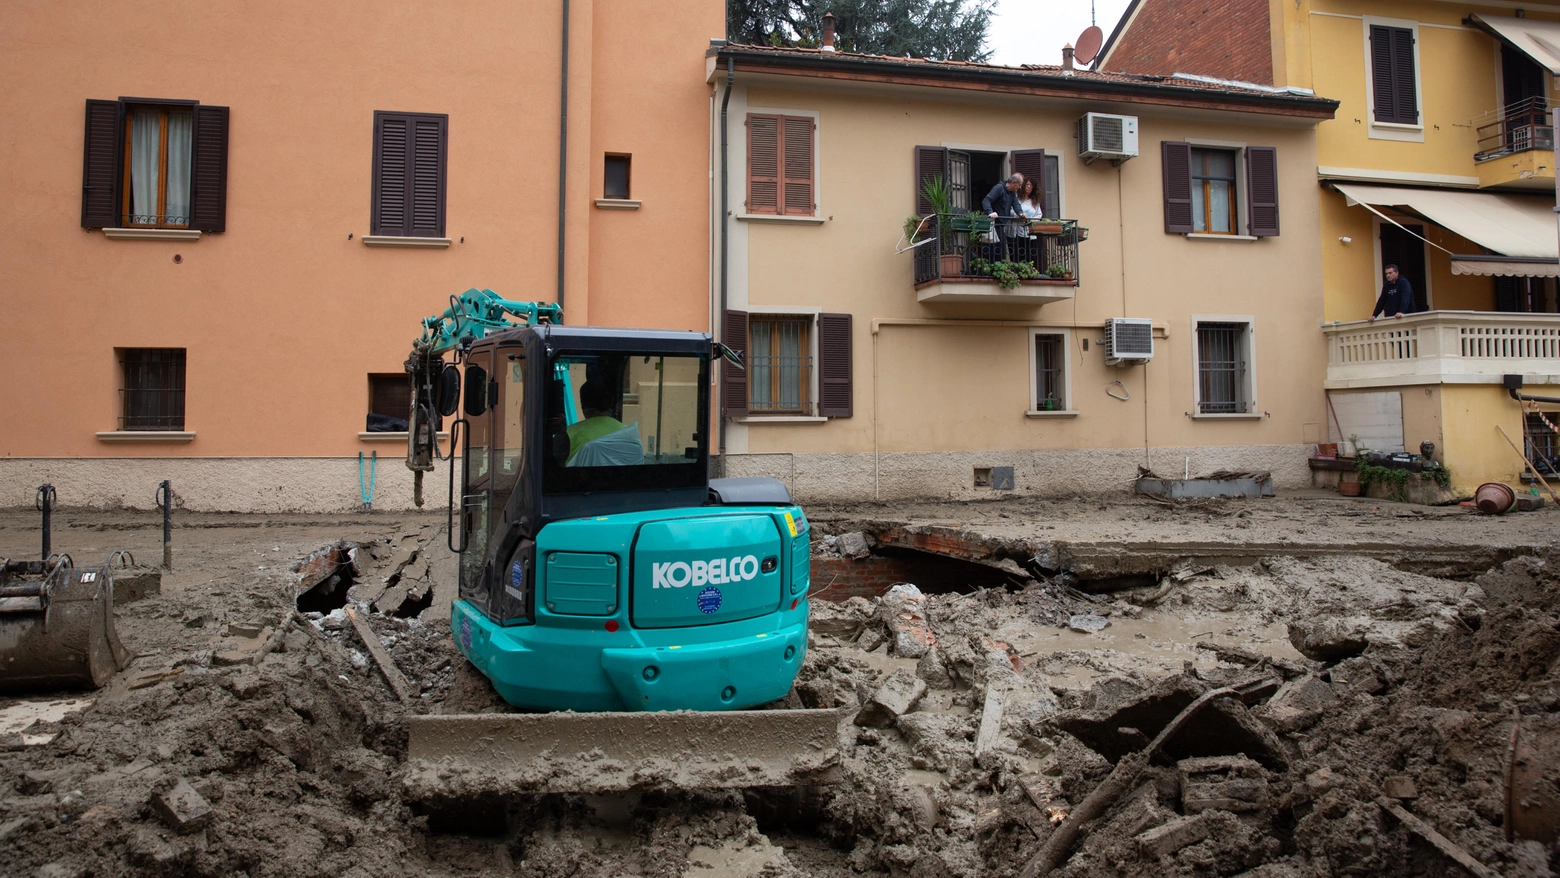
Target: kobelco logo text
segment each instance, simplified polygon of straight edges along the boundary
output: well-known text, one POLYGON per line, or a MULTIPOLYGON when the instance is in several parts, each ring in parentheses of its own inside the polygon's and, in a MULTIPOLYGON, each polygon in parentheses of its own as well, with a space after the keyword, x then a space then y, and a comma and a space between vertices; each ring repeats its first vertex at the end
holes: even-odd
POLYGON ((751 580, 759 576, 760 564, 756 556, 748 555, 743 557, 719 558, 710 561, 698 560, 691 562, 678 561, 652 564, 653 588, 680 588, 690 586, 699 587, 708 584, 723 584, 751 580))

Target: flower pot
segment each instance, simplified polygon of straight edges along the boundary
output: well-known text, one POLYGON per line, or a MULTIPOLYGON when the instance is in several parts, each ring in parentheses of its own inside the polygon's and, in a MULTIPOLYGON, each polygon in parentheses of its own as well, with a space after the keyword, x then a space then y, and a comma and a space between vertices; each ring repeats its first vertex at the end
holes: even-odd
POLYGON ((956 277, 962 274, 963 266, 963 256, 956 254, 944 254, 940 256, 940 274, 944 277, 956 277))
POLYGON ((1357 497, 1361 495, 1361 484, 1357 481, 1340 481, 1339 486, 1339 491, 1341 495, 1351 497, 1357 497))
POLYGON ((1063 223, 1051 221, 1035 220, 1030 222, 1030 230, 1032 234, 1053 235, 1058 235, 1063 234, 1065 227, 1063 223))
POLYGON ((1500 514, 1510 509, 1516 500, 1514 490, 1505 484, 1492 482, 1481 485, 1475 493, 1475 502, 1480 512, 1487 514, 1500 514))
POLYGON ((1319 443, 1317 447, 1317 458, 1336 459, 1338 451, 1338 443, 1319 443))

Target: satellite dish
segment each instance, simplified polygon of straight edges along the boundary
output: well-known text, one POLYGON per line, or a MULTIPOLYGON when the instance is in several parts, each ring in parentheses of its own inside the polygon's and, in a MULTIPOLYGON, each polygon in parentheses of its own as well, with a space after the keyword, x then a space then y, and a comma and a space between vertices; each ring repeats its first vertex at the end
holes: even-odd
POLYGON ((1093 62, 1101 49, 1103 42, 1103 31, 1098 27, 1092 25, 1084 30, 1076 42, 1074 58, 1080 64, 1087 65, 1093 62))

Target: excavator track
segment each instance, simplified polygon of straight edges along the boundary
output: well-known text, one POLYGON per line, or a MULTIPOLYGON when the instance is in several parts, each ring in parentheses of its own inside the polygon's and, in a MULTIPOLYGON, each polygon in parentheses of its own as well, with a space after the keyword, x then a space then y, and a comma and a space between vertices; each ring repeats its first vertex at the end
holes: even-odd
POLYGON ((839 776, 838 710, 765 710, 761 711, 493 714, 408 716, 409 737, 407 789, 414 801, 514 794, 627 792, 632 790, 778 787, 835 783, 839 776))

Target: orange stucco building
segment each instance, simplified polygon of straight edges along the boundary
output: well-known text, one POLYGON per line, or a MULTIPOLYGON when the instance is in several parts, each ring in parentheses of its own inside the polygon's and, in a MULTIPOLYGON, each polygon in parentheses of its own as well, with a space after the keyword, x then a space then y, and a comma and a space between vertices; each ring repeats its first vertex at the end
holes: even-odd
POLYGON ((704 82, 704 50, 725 25, 720 0, 483 0, 443 5, 391 2, 212 4, 156 0, 131 4, 17 0, 0 17, 0 74, 8 136, 0 140, 4 322, 0 504, 28 505, 38 484, 53 482, 64 505, 150 505, 157 482, 169 478, 180 501, 192 509, 283 510, 348 509, 361 502, 358 453, 379 454, 375 506, 404 507, 412 498, 394 417, 403 362, 421 320, 467 288, 485 286, 512 300, 562 301, 567 323, 706 330, 709 326, 710 89, 704 82))

